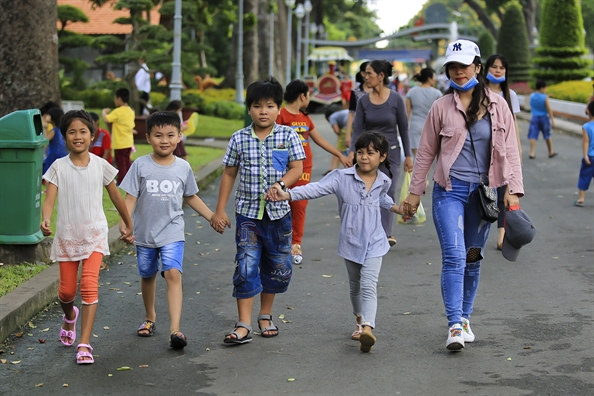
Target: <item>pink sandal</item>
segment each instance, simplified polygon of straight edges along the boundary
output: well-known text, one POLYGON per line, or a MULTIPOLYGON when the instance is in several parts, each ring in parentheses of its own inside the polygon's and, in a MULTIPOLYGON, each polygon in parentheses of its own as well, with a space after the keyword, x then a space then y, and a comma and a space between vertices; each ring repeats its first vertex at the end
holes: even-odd
POLYGON ((78 318, 79 312, 78 308, 75 305, 73 308, 75 312, 75 320, 70 320, 66 319, 65 313, 63 316, 63 321, 68 324, 74 324, 74 330, 66 330, 62 328, 60 330, 60 340, 64 346, 72 346, 76 339, 76 323, 78 318), (66 337, 72 340, 71 342, 64 341, 62 337, 66 337))
POLYGON ((90 345, 86 344, 78 344, 77 347, 77 352, 76 356, 77 364, 81 365, 82 364, 90 364, 94 363, 94 358, 92 354, 93 350, 93 349, 90 345), (82 347, 89 349, 87 350, 89 351, 78 352, 78 349, 82 347), (88 359, 83 359, 85 358, 90 358, 88 359))
POLYGON ((361 314, 357 315, 357 330, 352 333, 351 338, 351 339, 355 340, 359 340, 363 329, 361 324, 362 318, 361 314))

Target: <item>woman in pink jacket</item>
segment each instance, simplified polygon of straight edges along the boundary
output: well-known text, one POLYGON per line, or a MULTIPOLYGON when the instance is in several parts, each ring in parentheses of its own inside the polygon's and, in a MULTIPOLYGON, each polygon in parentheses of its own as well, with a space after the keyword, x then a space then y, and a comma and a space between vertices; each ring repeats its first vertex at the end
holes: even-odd
POLYGON ((432 213, 442 252, 441 288, 449 328, 446 349, 454 351, 463 349, 465 344, 473 342, 475 338, 469 323, 480 278, 480 267, 491 224, 481 219, 480 203, 477 189, 481 182, 491 187, 507 186, 504 201, 506 207, 518 205, 519 199, 524 193, 521 167, 513 116, 504 98, 488 90, 481 72, 480 50, 475 43, 465 40, 459 40, 449 44, 446 53, 445 72, 450 81, 450 90, 434 103, 428 115, 422 134, 413 171, 410 193, 404 203, 408 215, 414 214, 426 189, 426 177, 435 159, 432 213))

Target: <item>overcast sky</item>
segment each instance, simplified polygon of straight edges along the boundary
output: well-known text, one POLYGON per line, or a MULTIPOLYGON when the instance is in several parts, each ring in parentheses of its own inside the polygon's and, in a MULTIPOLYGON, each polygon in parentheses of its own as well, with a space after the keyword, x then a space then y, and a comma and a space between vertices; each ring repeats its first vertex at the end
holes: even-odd
POLYGON ((370 5, 370 8, 378 11, 377 13, 378 17, 377 24, 384 30, 385 34, 391 34, 400 27, 408 23, 409 20, 420 11, 424 4, 428 0, 373 0, 370 5))

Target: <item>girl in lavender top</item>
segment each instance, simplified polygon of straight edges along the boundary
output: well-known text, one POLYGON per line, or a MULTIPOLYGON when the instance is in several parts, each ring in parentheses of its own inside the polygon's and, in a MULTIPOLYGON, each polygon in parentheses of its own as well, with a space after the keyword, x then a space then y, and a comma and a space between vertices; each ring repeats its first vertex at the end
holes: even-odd
POLYGON ((351 335, 352 339, 359 340, 361 352, 369 352, 377 339, 371 332, 375 327, 375 319, 377 308, 377 284, 383 256, 387 253, 390 247, 383 231, 381 220, 381 208, 399 214, 403 213, 388 193, 391 183, 390 177, 379 170, 380 164, 384 164, 390 174, 388 155, 390 148, 388 140, 380 132, 366 132, 360 136, 355 144, 355 166, 346 169, 334 170, 317 182, 293 188, 285 192, 274 185, 274 193, 266 197, 271 200, 310 200, 330 194, 336 194, 341 222, 338 250, 338 254, 344 258, 349 278, 350 296, 354 314, 357 319, 357 330, 351 335))

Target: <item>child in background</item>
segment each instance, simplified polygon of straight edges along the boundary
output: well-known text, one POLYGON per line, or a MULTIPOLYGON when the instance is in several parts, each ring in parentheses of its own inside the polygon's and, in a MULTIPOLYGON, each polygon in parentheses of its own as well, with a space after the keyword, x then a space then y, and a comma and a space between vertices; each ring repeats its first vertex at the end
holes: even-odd
MULTIPOLYGON (((310 97, 309 88, 306 83, 300 80, 294 80, 288 84, 284 95, 284 99, 287 103, 285 107, 281 109, 276 122, 281 125, 285 125, 291 127, 299 136, 303 146, 306 156, 303 166, 303 173, 294 186, 304 185, 310 182, 313 163, 313 156, 310 144, 310 138, 327 152, 339 158, 340 162, 346 167, 350 166, 350 161, 337 149, 324 139, 316 129, 309 115, 302 109, 306 109, 310 101, 310 97)), ((302 263, 302 250, 301 245, 304 232, 306 209, 308 201, 305 200, 297 202, 290 202, 291 209, 293 220, 292 253, 295 265, 302 263)))
POLYGON ((552 130, 555 126, 555 122, 552 110, 549 104, 548 95, 546 95, 546 82, 541 80, 536 82, 536 91, 530 95, 530 104, 532 117, 530 122, 528 136, 530 147, 529 159, 535 159, 535 153, 536 141, 541 131, 547 145, 549 158, 553 158, 559 154, 553 151, 551 134, 552 136, 552 130))
POLYGON ((111 164, 112 160, 111 149, 111 136, 109 132, 99 127, 99 116, 93 112, 89 112, 94 122, 95 133, 90 152, 104 159, 111 164))
POLYGON ((230 140, 223 162, 225 166, 221 181, 216 212, 211 221, 211 226, 219 231, 224 224, 231 225, 225 210, 236 179, 239 173, 239 185, 235 194, 236 240, 237 250, 233 283, 233 295, 237 300, 239 319, 233 331, 226 334, 223 343, 242 344, 252 341, 251 315, 255 296, 260 294, 261 305, 257 321, 263 338, 274 337, 280 333, 272 321, 272 310, 275 294, 286 292, 292 275, 291 248, 291 211, 288 203, 265 201, 265 195, 275 183, 283 189, 296 182, 303 172, 302 163, 306 156, 299 137, 293 129, 275 123, 282 103, 284 89, 276 79, 267 80, 254 82, 247 87, 246 105, 253 121, 251 125, 234 133, 230 140))
POLYGON ((168 105, 164 111, 170 111, 175 113, 179 116, 181 125, 181 132, 182 132, 180 141, 177 146, 173 154, 178 157, 187 160, 187 153, 185 149, 184 142, 186 138, 183 133, 187 128, 187 123, 184 123, 182 115, 182 110, 183 106, 181 101, 177 100, 172 100, 168 105))
POLYGON ((68 153, 65 142, 59 127, 61 118, 63 117, 64 113, 62 109, 58 107, 53 107, 48 109, 46 114, 42 117, 46 125, 53 125, 52 129, 46 130, 46 137, 49 141, 47 152, 43 165, 43 173, 47 172, 53 162, 60 158, 65 157, 68 153))
MULTIPOLYGON (((349 113, 349 109, 345 109, 337 111, 331 110, 333 109, 328 109, 325 114, 327 120, 330 124, 334 132, 338 137, 336 148, 347 158, 349 149, 346 144, 346 136, 344 130, 347 124, 349 113)), ((333 155, 331 164, 329 170, 324 173, 324 176, 333 170, 339 168, 339 159, 333 155)))
POLYGON ((588 190, 590 183, 594 177, 594 101, 591 101, 588 105, 586 110, 589 117, 589 122, 585 123, 582 129, 583 133, 582 144, 583 157, 580 170, 578 182, 579 195, 577 200, 574 203, 575 206, 581 207, 584 205, 585 197, 585 192, 588 190))
POLYGON ((353 312, 357 319, 357 328, 350 338, 359 340, 361 352, 369 352, 377 340, 371 331, 376 327, 375 320, 377 309, 377 284, 383 256, 388 252, 390 247, 382 229, 380 207, 398 214, 403 213, 387 193, 392 180, 378 169, 382 161, 389 172, 390 168, 387 156, 390 149, 389 144, 383 134, 376 132, 366 132, 360 136, 355 144, 355 167, 331 172, 320 181, 292 188, 285 192, 276 184, 268 199, 275 200, 279 199, 292 201, 314 199, 330 194, 335 194, 338 201, 341 224, 338 249, 338 254, 344 258, 349 278, 350 294, 353 312))
POLYGON ((104 255, 109 255, 108 226, 102 205, 103 189, 104 185, 111 200, 122 218, 121 239, 129 243, 132 241, 132 223, 122 198, 113 181, 118 171, 103 159, 89 153, 94 131, 94 125, 91 116, 83 110, 68 111, 62 118, 60 128, 66 140, 69 155, 55 161, 43 177, 48 183, 45 201, 43 205, 41 229, 45 236, 51 235, 50 220, 56 198, 58 198, 58 213, 56 231, 51 251, 50 258, 60 263, 60 282, 58 292, 59 300, 64 313, 60 336, 61 343, 70 347, 76 340, 76 327, 79 311, 74 304, 77 288, 79 264, 82 260, 82 273, 80 283, 82 306, 82 321, 80 342, 77 347, 76 360, 78 364, 90 364, 94 363, 90 341, 98 303, 98 281, 101 262, 104 255))
POLYGON ((127 193, 125 203, 134 220, 134 239, 137 250, 138 267, 141 278, 141 290, 146 314, 145 319, 137 330, 137 336, 148 337, 154 335, 156 316, 155 306, 156 290, 156 278, 159 271, 159 257, 162 265, 161 275, 165 278, 167 285, 167 295, 170 318, 170 346, 175 349, 184 348, 187 344, 186 336, 180 331, 180 326, 183 296, 182 291, 182 269, 185 235, 182 203, 185 202, 200 215, 210 221, 213 213, 197 195, 198 189, 190 164, 172 155, 180 139, 180 120, 177 114, 170 112, 155 112, 146 118, 147 140, 154 152, 136 159, 120 187, 127 193))
POLYGON ((131 152, 134 141, 133 132, 135 125, 135 114, 128 104, 129 98, 129 90, 125 88, 121 88, 115 91, 114 103, 116 107, 112 112, 109 108, 102 109, 102 119, 107 123, 112 123, 111 131, 112 133, 112 147, 114 150, 116 165, 118 169, 118 185, 122 182, 131 165, 131 152))

